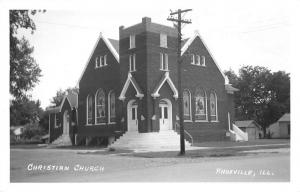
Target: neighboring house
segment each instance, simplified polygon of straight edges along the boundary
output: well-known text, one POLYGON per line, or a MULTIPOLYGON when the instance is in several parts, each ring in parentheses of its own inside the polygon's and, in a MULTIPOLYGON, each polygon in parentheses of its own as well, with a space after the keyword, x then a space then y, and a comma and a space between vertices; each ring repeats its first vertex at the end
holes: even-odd
MULTIPOLYGON (((71 137, 72 143, 80 144, 105 138, 109 140, 113 140, 128 131, 140 133, 168 131, 175 129, 179 122, 178 105, 177 50, 177 28, 152 23, 150 18, 144 17, 141 23, 126 28, 123 26, 119 27, 119 40, 108 39, 101 33, 78 82, 79 93, 76 107, 66 98, 58 109, 49 109, 50 114, 50 141, 63 140, 60 135, 65 133, 71 137), (71 126, 64 128, 64 111, 68 110, 69 114, 72 110, 76 118, 77 131, 72 130, 71 126), (56 132, 54 127, 55 121, 58 128, 56 132), (58 118, 54 117, 55 113, 58 118)), ((184 110, 184 123, 185 129, 193 138, 195 142, 229 140, 230 138, 227 133, 234 118, 234 112, 233 93, 238 90, 230 85, 227 78, 215 61, 204 42, 199 33, 195 32, 194 36, 183 41, 181 49, 182 53, 182 89, 184 110)))
POLYGON ((290 115, 289 113, 285 113, 278 121, 270 125, 267 129, 267 133, 270 137, 271 138, 290 138, 290 115))
POLYGON ((19 126, 11 126, 10 129, 14 136, 17 141, 21 139, 21 136, 25 130, 26 125, 21 125, 19 126))
POLYGON ((263 133, 262 128, 256 121, 252 120, 246 120, 242 121, 235 121, 235 125, 239 127, 241 130, 247 133, 248 133, 248 141, 258 139, 263 138, 263 133))

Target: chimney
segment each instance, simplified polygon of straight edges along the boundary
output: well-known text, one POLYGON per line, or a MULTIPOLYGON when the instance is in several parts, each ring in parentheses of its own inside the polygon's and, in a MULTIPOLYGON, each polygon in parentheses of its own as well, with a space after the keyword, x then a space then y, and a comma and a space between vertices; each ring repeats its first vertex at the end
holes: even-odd
POLYGON ((147 17, 143 17, 142 19, 142 23, 147 24, 151 23, 151 18, 147 17))
POLYGON ((119 31, 123 30, 124 28, 123 24, 122 26, 119 27, 119 31))

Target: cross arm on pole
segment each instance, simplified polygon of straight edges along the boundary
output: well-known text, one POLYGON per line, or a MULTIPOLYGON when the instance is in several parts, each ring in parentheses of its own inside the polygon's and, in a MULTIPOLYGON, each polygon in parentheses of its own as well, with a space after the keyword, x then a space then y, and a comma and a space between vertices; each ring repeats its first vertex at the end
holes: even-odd
POLYGON ((187 11, 192 11, 192 9, 188 9, 182 10, 179 9, 179 10, 175 12, 171 12, 170 15, 174 15, 180 13, 189 12, 187 11))
POLYGON ((170 17, 166 20, 177 22, 185 23, 190 24, 191 22, 191 20, 181 20, 174 18, 170 17))

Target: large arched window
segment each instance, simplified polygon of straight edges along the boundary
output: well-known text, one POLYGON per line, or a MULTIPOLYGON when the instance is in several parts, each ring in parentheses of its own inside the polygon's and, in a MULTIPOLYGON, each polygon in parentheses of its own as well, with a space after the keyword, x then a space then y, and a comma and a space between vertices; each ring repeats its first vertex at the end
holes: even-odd
POLYGON ((217 96, 215 92, 211 92, 210 95, 210 115, 211 121, 218 121, 217 108, 217 96))
POLYGON ((97 93, 96 91, 95 100, 95 117, 96 115, 95 120, 96 124, 103 123, 105 122, 105 94, 103 90, 104 89, 98 89, 97 93))
POLYGON ((207 121, 207 99, 205 91, 203 89, 197 88, 195 94, 195 120, 198 121, 207 121))
POLYGON ((191 95, 189 90, 184 90, 183 93, 183 106, 184 116, 184 120, 192 120, 191 109, 191 95))
POLYGON ((86 104, 87 110, 86 109, 87 113, 87 122, 85 122, 89 125, 93 123, 92 118, 92 111, 93 103, 92 105, 93 101, 93 97, 90 95, 88 95, 87 98, 87 106, 86 104))
POLYGON ((116 121, 116 106, 115 93, 113 90, 109 92, 108 98, 109 100, 108 99, 109 103, 108 101, 109 108, 108 106, 109 111, 108 116, 109 114, 109 123, 112 123, 116 121))

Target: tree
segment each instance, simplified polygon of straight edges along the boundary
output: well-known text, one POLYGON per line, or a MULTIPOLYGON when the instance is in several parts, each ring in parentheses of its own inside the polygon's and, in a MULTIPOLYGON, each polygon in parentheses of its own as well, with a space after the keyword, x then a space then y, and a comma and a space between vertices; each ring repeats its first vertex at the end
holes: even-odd
POLYGON ((237 75, 231 70, 225 72, 229 79, 229 82, 235 87, 239 89, 239 91, 235 93, 235 97, 236 117, 239 120, 246 120, 253 119, 260 124, 263 128, 264 132, 266 127, 272 123, 278 120, 282 114, 290 111, 290 79, 289 74, 282 71, 274 72, 273 73, 268 69, 264 67, 258 66, 243 66, 239 71, 239 75, 237 75))
POLYGON ((63 91, 64 90, 60 89, 56 92, 56 94, 52 99, 51 101, 50 101, 53 106, 59 106, 61 103, 64 97, 69 94, 74 92, 77 93, 78 93, 78 89, 76 87, 72 88, 71 87, 67 88, 67 89, 63 91))
POLYGON ((32 34, 36 28, 36 27, 33 21, 29 15, 35 15, 37 11, 19 10, 12 10, 9 12, 10 18, 10 94, 17 100, 27 96, 26 93, 34 87, 38 82, 41 75, 41 70, 35 60, 32 56, 34 49, 24 37, 19 40, 18 33, 18 29, 22 28, 31 30, 32 34))
POLYGON ((39 100, 35 101, 31 100, 26 97, 22 97, 24 98, 17 100, 13 100, 11 101, 10 110, 10 124, 13 125, 22 125, 39 122, 41 116, 43 112, 43 110, 40 106, 40 102, 39 100))
POLYGON ((224 71, 224 74, 228 77, 229 83, 233 85, 234 86, 236 86, 238 83, 238 77, 232 69, 231 68, 227 71, 224 71))
POLYGON ((28 91, 32 90, 39 81, 39 77, 41 76, 41 70, 32 55, 34 49, 26 39, 18 34, 19 29, 26 29, 31 30, 32 34, 36 28, 35 24, 31 18, 31 16, 35 15, 37 11, 35 10, 31 11, 25 10, 12 10, 9 12, 10 26, 10 92, 12 98, 10 101, 10 125, 22 125, 30 123, 35 123, 39 121, 40 115, 42 113, 42 109, 40 107, 40 101, 32 101, 28 92, 28 91))

